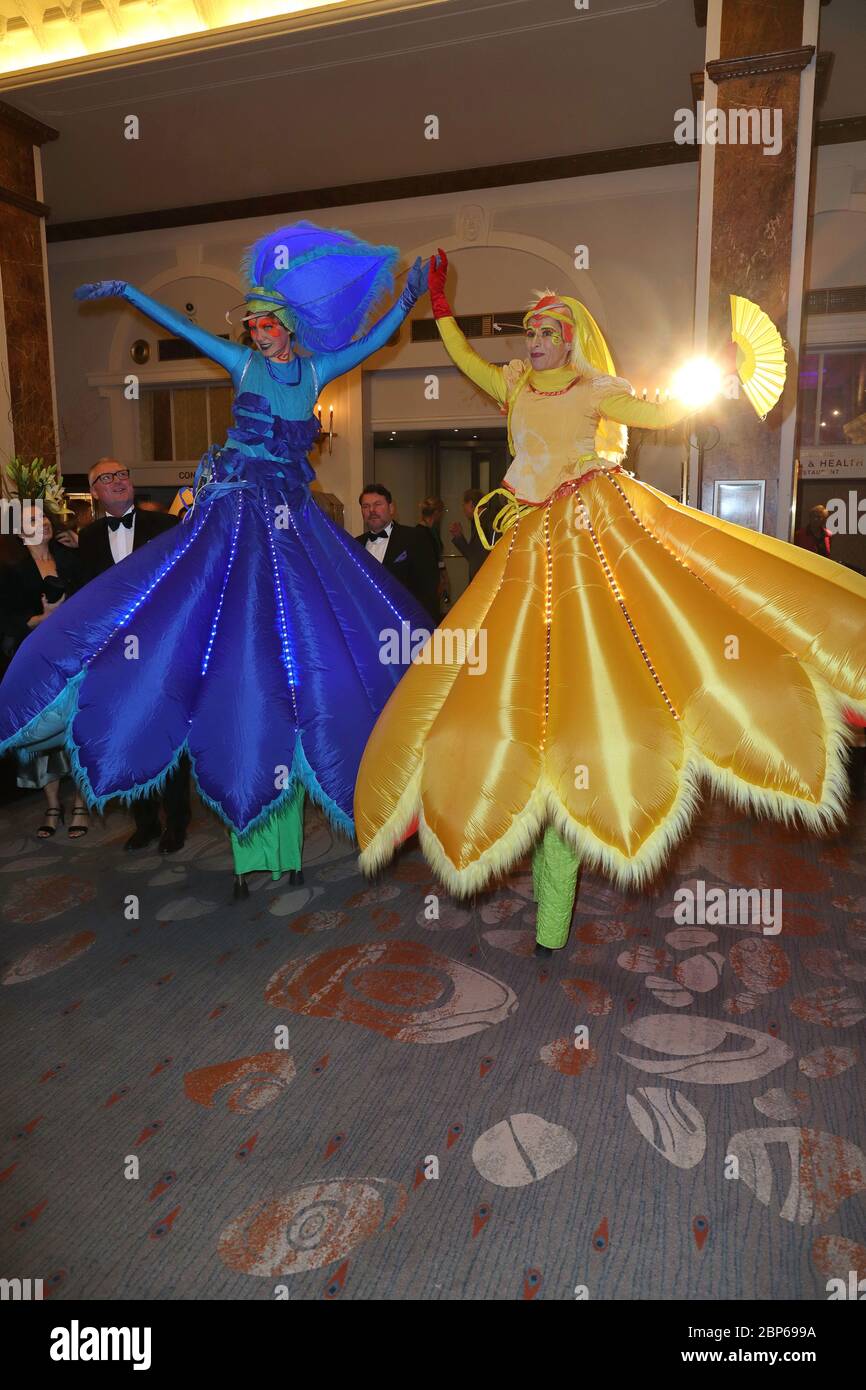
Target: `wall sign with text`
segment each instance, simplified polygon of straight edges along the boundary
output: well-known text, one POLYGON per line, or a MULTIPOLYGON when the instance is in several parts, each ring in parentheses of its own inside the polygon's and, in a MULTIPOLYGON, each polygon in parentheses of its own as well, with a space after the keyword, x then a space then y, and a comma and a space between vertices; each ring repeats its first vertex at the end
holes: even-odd
POLYGON ((799 453, 801 479, 812 478, 843 478, 866 477, 866 445, 824 446, 803 446, 799 453))

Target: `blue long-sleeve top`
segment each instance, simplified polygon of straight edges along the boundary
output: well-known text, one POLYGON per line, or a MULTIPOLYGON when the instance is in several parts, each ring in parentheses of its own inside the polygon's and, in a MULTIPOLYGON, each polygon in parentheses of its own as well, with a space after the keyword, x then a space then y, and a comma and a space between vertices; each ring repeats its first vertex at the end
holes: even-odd
POLYGON ((131 284, 124 284, 121 294, 126 300, 159 325, 196 346, 202 353, 227 371, 237 392, 252 357, 261 358, 277 385, 293 388, 291 413, 284 418, 304 419, 312 414, 317 398, 325 385, 352 369, 386 344, 408 314, 411 305, 406 306, 402 295, 366 334, 337 351, 294 357, 289 362, 277 362, 262 357, 256 350, 219 337, 205 330, 181 314, 147 295, 131 284))

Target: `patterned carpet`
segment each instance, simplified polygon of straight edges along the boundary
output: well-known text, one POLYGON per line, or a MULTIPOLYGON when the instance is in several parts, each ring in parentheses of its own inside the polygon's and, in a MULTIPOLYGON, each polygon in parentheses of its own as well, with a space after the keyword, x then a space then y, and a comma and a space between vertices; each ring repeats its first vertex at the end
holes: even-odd
POLYGON ((0 1195, 0 1274, 44 1279, 52 1299, 559 1299, 826 1300, 828 1278, 866 1275, 866 1099, 863 1038, 866 1007, 866 809, 856 806, 849 829, 825 843, 740 819, 712 802, 668 874, 647 897, 624 898, 595 877, 585 877, 568 947, 548 962, 532 957, 534 909, 526 870, 470 909, 440 897, 419 854, 409 852, 374 886, 359 878, 352 850, 308 810, 305 887, 294 889, 256 874, 248 902, 230 904, 231 854, 217 823, 201 809, 180 855, 123 854, 129 817, 114 811, 81 842, 35 840, 42 805, 35 797, 0 811, 0 918, 3 934, 0 1195), (706 887, 782 889, 783 930, 775 937, 753 923, 681 923, 675 892, 706 887))

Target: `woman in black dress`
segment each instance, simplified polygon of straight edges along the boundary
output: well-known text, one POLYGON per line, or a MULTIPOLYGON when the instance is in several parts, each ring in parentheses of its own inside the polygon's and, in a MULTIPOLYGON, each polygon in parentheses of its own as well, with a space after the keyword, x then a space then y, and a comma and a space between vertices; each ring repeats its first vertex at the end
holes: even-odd
MULTIPOLYGON (((81 587, 83 581, 77 548, 78 538, 74 529, 47 508, 43 508, 41 522, 36 518, 33 530, 18 539, 19 557, 0 574, 0 641, 3 667, 32 630, 50 618, 68 596, 81 587)), ((47 804, 44 823, 36 831, 40 838, 51 838, 65 817, 60 798, 60 778, 70 772, 69 760, 63 748, 42 749, 38 745, 14 753, 18 764, 16 781, 20 787, 43 788, 47 804)), ((75 839, 86 834, 89 827, 88 811, 80 797, 76 794, 68 834, 75 839)))

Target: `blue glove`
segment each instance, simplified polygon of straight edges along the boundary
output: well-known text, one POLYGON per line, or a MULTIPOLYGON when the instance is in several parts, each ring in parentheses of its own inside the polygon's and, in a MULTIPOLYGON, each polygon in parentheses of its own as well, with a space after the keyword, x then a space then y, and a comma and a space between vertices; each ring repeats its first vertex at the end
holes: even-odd
POLYGON ((121 296, 128 283, 119 280, 107 281, 83 284, 73 292, 73 297, 78 300, 85 300, 116 296, 121 296))
POLYGON ((407 281, 401 296, 403 307, 408 310, 413 306, 421 294, 428 289, 428 267, 423 264, 419 256, 411 267, 407 277, 407 281))

